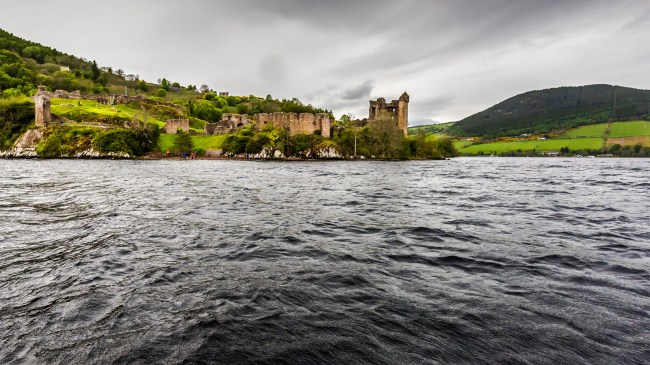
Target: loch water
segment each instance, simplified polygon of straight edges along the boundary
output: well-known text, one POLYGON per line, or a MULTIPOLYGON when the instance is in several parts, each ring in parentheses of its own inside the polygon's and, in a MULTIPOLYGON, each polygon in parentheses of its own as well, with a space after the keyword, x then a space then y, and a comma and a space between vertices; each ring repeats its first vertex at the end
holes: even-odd
POLYGON ((650 356, 650 159, 460 158, 447 161, 379 162, 337 162, 0 160, 0 364, 557 364, 649 364, 650 356))

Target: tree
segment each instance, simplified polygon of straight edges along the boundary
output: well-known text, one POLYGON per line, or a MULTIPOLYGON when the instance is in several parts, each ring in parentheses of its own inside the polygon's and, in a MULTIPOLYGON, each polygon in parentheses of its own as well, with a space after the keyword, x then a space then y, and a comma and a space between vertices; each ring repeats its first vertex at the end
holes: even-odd
POLYGON ((179 131, 175 139, 174 144, 174 150, 175 150, 181 153, 190 153, 193 148, 193 142, 189 133, 179 131))
POLYGON ((217 122, 221 120, 222 115, 222 111, 218 109, 210 102, 206 100, 198 100, 192 104, 190 114, 195 117, 209 122, 217 122))
POLYGON ((237 108, 237 113, 240 114, 248 114, 250 109, 248 105, 243 103, 242 104, 238 104, 236 108, 237 108))
POLYGON ((166 90, 162 89, 163 88, 157 90, 156 95, 158 97, 164 98, 168 95, 167 94, 166 90))
POLYGON ((382 114, 371 123, 371 134, 374 144, 373 152, 378 156, 382 158, 391 159, 397 157, 404 137, 403 133, 397 126, 397 124, 389 114, 382 114))
POLYGON ((105 86, 108 84, 108 81, 105 74, 101 74, 100 76, 95 79, 95 82, 100 85, 105 86))
POLYGON ((163 77, 161 84, 161 88, 166 91, 169 91, 170 85, 169 81, 168 81, 164 78, 163 77))
POLYGON ((93 61, 91 65, 91 69, 92 79, 95 80, 100 76, 101 72, 96 62, 97 61, 93 61))
POLYGON ((31 58, 35 60, 39 63, 41 64, 44 62, 46 54, 45 50, 43 48, 36 46, 28 46, 23 49, 22 54, 27 57, 31 58))
POLYGON ((202 84, 199 89, 201 93, 205 93, 209 91, 210 91, 210 89, 208 85, 204 84, 202 84))
POLYGON ((348 124, 353 120, 355 119, 354 115, 352 113, 348 113, 341 116, 340 120, 344 126, 348 124))
POLYGON ((138 87, 140 91, 146 92, 148 90, 148 86, 146 82, 143 80, 139 82, 138 87))

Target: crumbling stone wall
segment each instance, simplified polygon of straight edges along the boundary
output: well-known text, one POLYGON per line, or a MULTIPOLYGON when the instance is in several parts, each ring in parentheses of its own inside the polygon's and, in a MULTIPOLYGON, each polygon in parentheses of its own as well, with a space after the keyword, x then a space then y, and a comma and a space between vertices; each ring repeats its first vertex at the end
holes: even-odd
POLYGON ((369 123, 371 123, 382 114, 385 114, 391 117, 395 121, 398 128, 403 131, 404 135, 406 136, 408 132, 408 110, 409 96, 405 91, 398 100, 393 100, 388 104, 384 98, 379 98, 375 101, 370 100, 369 117, 369 123))
MULTIPOLYGON (((64 90, 57 90, 53 92, 48 92, 43 88, 42 94, 50 98, 70 99, 81 100, 94 100, 101 104, 111 105, 122 104, 129 104, 134 102, 155 105, 163 105, 172 107, 178 110, 180 106, 170 103, 162 102, 148 99, 145 95, 130 96, 109 94, 88 94, 82 93, 78 90, 72 92, 68 92, 64 90)), ((39 94, 41 90, 39 86, 39 94)))
POLYGON ((206 123, 205 127, 204 128, 204 132, 209 135, 218 135, 230 133, 234 130, 219 123, 206 123))
POLYGON ((326 138, 330 137, 331 122, 328 114, 322 113, 317 114, 305 113, 295 114, 297 113, 278 113, 263 113, 255 114, 255 121, 257 128, 261 129, 266 125, 270 123, 277 129, 289 129, 290 135, 303 134, 313 134, 319 130, 321 135, 326 138))
POLYGON ((227 113, 223 115, 221 121, 225 126, 229 128, 234 129, 252 124, 248 117, 248 115, 244 114, 239 114, 227 113))
POLYGON ((188 119, 171 119, 166 122, 165 126, 161 130, 162 133, 172 134, 176 134, 179 129, 185 132, 189 132, 190 128, 188 119))
POLYGON ((47 93, 43 87, 38 87, 38 93, 34 96, 35 108, 35 122, 36 126, 40 127, 44 127, 51 123, 52 119, 51 113, 50 109, 51 105, 50 99, 47 93))
POLYGON ((255 125, 256 128, 261 129, 270 124, 277 129, 289 129, 290 135, 302 134, 313 134, 319 131, 323 137, 330 138, 331 121, 328 114, 322 113, 318 114, 302 113, 301 114, 276 112, 277 113, 259 113, 254 115, 252 121, 247 115, 237 114, 224 114, 220 122, 207 124, 204 131, 208 134, 222 134, 229 133, 239 128, 250 125, 255 125))

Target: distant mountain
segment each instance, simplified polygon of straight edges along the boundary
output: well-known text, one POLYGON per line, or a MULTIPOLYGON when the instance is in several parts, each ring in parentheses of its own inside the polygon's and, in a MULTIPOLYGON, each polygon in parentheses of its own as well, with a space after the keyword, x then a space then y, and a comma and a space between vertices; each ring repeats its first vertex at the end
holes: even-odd
POLYGON ((644 119, 650 115, 650 90, 645 90, 609 85, 589 85, 577 87, 564 87, 532 91, 510 98, 492 107, 457 122, 452 126, 448 128, 448 133, 462 136, 481 136, 494 137, 524 134, 522 133, 541 134, 557 130, 564 130, 578 126, 597 123, 614 119, 621 120, 629 118, 644 119))

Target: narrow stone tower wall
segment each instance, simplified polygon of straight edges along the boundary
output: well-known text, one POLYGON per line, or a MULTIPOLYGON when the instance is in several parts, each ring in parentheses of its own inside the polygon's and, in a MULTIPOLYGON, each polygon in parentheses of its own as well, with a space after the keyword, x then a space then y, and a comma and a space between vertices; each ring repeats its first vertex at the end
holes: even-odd
POLYGON ((34 98, 35 106, 35 123, 37 127, 44 127, 51 123, 52 118, 50 109, 51 105, 50 99, 47 95, 44 87, 39 86, 38 91, 34 98))
POLYGON ((397 111, 398 115, 398 128, 402 130, 406 137, 408 133, 408 110, 409 98, 408 94, 404 93, 400 97, 398 103, 398 107, 397 111))

